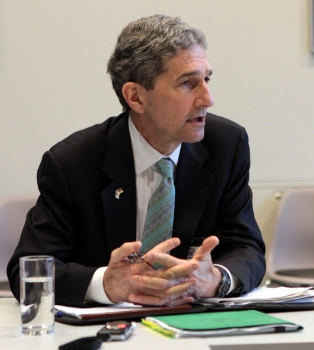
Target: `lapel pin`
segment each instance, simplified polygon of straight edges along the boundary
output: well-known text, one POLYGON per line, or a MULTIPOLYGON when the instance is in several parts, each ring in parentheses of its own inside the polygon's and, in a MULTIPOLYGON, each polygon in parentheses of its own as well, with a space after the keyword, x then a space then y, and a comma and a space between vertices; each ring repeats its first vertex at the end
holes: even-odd
POLYGON ((116 190, 115 193, 115 198, 118 199, 119 199, 121 193, 122 194, 124 192, 122 188, 120 188, 116 190))

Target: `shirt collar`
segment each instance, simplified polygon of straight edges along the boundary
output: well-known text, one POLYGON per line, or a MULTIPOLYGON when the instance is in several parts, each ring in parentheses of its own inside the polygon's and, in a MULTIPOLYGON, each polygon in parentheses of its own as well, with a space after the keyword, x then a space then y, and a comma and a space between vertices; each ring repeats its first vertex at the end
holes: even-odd
POLYGON ((169 158, 173 161, 175 165, 177 165, 180 152, 181 148, 181 143, 170 155, 166 156, 160 153, 149 144, 143 136, 139 133, 134 124, 130 115, 129 114, 128 121, 129 129, 131 140, 132 146, 135 165, 135 169, 136 175, 138 175, 152 166, 162 158, 169 158))

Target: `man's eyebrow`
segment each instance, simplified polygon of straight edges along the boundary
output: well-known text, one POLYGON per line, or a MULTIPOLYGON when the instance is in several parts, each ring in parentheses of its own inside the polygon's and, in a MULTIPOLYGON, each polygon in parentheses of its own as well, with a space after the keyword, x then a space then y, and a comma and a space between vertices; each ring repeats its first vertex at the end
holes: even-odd
MULTIPOLYGON (((201 72, 198 70, 193 70, 195 71, 186 72, 182 74, 182 75, 177 78, 177 80, 181 80, 183 78, 193 76, 201 75, 201 72)), ((207 76, 211 76, 213 74, 213 70, 207 70, 206 75, 207 76)))

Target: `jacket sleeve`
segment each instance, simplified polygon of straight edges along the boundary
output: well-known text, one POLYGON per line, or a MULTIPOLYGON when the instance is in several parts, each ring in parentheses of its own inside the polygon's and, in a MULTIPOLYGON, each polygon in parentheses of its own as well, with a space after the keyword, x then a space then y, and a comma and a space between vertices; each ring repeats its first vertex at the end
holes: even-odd
POLYGON ((50 255, 55 257, 55 300, 56 304, 63 304, 75 306, 82 306, 87 289, 91 279, 97 267, 88 267, 75 263, 71 262, 71 256, 76 240, 76 235, 78 231, 81 220, 72 200, 66 179, 57 160, 52 152, 48 151, 44 155, 38 171, 37 178, 40 195, 36 204, 27 214, 26 221, 17 247, 8 265, 7 272, 12 292, 18 301, 20 297, 19 282, 19 258, 23 256, 32 255, 50 255))
POLYGON ((213 253, 213 262, 227 267, 231 273, 239 279, 242 285, 237 294, 247 293, 260 284, 265 272, 265 247, 261 233, 255 219, 252 204, 252 192, 248 184, 249 180, 250 156, 247 132, 242 128, 237 149, 229 177, 221 197, 218 212, 216 233, 221 243, 213 253))

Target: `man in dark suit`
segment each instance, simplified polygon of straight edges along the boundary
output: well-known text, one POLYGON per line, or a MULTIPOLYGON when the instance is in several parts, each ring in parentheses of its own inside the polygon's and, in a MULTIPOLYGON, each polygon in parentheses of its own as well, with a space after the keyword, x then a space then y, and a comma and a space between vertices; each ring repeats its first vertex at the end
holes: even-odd
POLYGON ((122 32, 108 64, 108 70, 115 90, 124 110, 123 114, 108 119, 103 123, 75 133, 51 148, 44 156, 38 171, 38 184, 40 195, 36 205, 28 214, 20 241, 8 265, 8 274, 14 296, 19 300, 19 271, 18 260, 21 256, 42 254, 53 255, 56 260, 56 303, 79 306, 86 301, 113 303, 124 301, 155 305, 179 305, 191 302, 197 297, 224 296, 231 293, 239 294, 248 292, 260 283, 265 271, 264 244, 252 210, 252 194, 248 185, 250 161, 247 135, 244 128, 226 119, 207 113, 207 109, 213 105, 213 98, 208 85, 212 71, 205 54, 206 42, 203 33, 178 19, 157 15, 130 23, 122 32), (143 256, 146 263, 130 263, 129 256, 134 252, 139 252, 146 236, 144 230, 148 204, 163 176, 155 165, 161 158, 169 158, 174 165, 175 202, 172 238, 160 242, 143 256), (162 267, 157 269, 155 263, 162 267))

